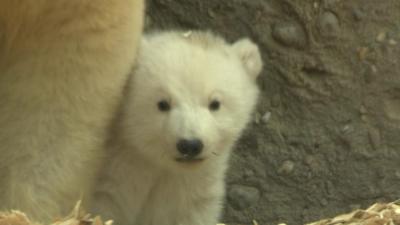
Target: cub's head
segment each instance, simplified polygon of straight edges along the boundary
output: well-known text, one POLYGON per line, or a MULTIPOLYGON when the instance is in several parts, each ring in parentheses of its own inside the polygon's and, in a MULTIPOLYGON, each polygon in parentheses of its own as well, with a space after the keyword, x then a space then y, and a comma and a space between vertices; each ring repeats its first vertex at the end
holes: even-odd
POLYGON ((262 63, 258 47, 248 39, 242 39, 230 45, 221 38, 207 32, 191 32, 187 33, 171 32, 162 32, 147 35, 143 38, 139 52, 137 67, 133 73, 126 105, 124 125, 124 138, 139 152, 155 162, 165 165, 179 165, 193 163, 199 164, 227 156, 232 146, 237 139, 249 120, 252 111, 257 101, 258 89, 255 81, 262 68, 262 63))

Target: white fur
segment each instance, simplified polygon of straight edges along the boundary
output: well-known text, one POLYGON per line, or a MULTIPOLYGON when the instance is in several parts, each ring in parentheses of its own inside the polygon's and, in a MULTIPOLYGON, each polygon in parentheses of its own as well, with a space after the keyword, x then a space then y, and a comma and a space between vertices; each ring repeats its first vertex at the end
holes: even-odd
POLYGON ((215 225, 221 211, 224 194, 224 178, 231 148, 248 122, 252 111, 257 101, 258 91, 255 80, 261 69, 262 63, 257 46, 248 40, 241 40, 231 45, 213 34, 204 32, 195 32, 188 34, 177 32, 162 32, 147 35, 143 40, 139 52, 137 67, 129 84, 128 91, 121 114, 112 135, 108 151, 110 159, 105 165, 100 175, 95 196, 94 211, 114 220, 120 225, 215 225), (176 148, 176 141, 181 138, 200 138, 204 144, 204 149, 200 156, 203 160, 194 162, 177 162, 176 158, 180 156, 176 148), (171 103, 171 111, 161 112, 157 107, 157 103, 164 99, 171 103), (217 111, 210 111, 208 103, 217 98, 221 103, 221 108, 217 111))
POLYGON ((135 50, 142 30, 143 0, 1 0, 0 5, 0 165, 0 210, 17 209, 24 211, 31 217, 45 223, 68 213, 79 199, 86 196, 91 188, 94 175, 104 153, 102 147, 107 128, 122 96, 122 91, 136 54, 135 50))

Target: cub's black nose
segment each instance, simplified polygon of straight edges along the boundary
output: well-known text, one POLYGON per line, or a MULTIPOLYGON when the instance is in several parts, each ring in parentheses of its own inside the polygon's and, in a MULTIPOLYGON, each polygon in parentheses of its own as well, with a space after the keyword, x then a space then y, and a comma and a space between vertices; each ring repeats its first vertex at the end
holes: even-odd
POLYGON ((189 139, 191 140, 185 139, 180 139, 177 143, 176 148, 177 146, 177 149, 183 157, 188 158, 193 158, 200 154, 203 148, 203 144, 201 140, 197 139, 189 139))

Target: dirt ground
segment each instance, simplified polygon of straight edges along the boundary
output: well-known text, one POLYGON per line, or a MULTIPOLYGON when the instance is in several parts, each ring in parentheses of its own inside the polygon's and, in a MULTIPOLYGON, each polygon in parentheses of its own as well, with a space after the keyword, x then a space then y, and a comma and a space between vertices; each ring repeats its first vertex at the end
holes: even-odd
POLYGON ((261 224, 276 224, 280 222, 296 225, 345 212, 358 207, 364 207, 376 201, 389 201, 400 197, 400 1, 395 0, 183 0, 149 0, 148 6, 147 29, 167 28, 208 29, 221 33, 230 40, 249 35, 262 49, 265 67, 259 81, 263 94, 253 121, 235 150, 228 178, 227 202, 223 221, 235 224, 249 224, 254 218, 261 224))

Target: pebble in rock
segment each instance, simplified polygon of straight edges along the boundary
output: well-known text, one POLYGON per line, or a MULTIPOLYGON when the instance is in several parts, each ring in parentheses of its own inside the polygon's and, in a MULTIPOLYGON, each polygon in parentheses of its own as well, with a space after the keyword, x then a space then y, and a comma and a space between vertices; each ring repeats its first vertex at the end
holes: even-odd
POLYGON ((334 35, 338 33, 340 29, 339 20, 335 14, 331 12, 327 11, 321 15, 319 19, 319 23, 320 29, 323 35, 327 35, 329 36, 334 35))
POLYGON ((272 31, 272 35, 275 40, 280 43, 286 46, 290 47, 301 48, 305 46, 307 41, 306 40, 306 36, 304 31, 300 25, 293 23, 277 23, 279 24, 275 24, 272 31))
POLYGON ((242 210, 247 208, 257 203, 260 198, 260 192, 257 188, 249 186, 239 185, 233 185, 230 189, 228 193, 228 199, 234 209, 238 210, 242 210))
POLYGON ((294 162, 290 160, 285 160, 287 161, 284 161, 280 167, 277 172, 279 173, 277 174, 283 175, 287 175, 292 173, 294 169, 295 165, 295 163, 294 162))
POLYGON ((267 111, 261 118, 261 119, 264 123, 268 123, 271 118, 272 113, 269 111, 267 111))
POLYGON ((358 8, 354 8, 353 11, 353 16, 356 21, 361 21, 365 16, 363 12, 359 9, 358 8))
POLYGON ((400 170, 397 170, 395 173, 395 177, 398 179, 400 179, 400 170))

